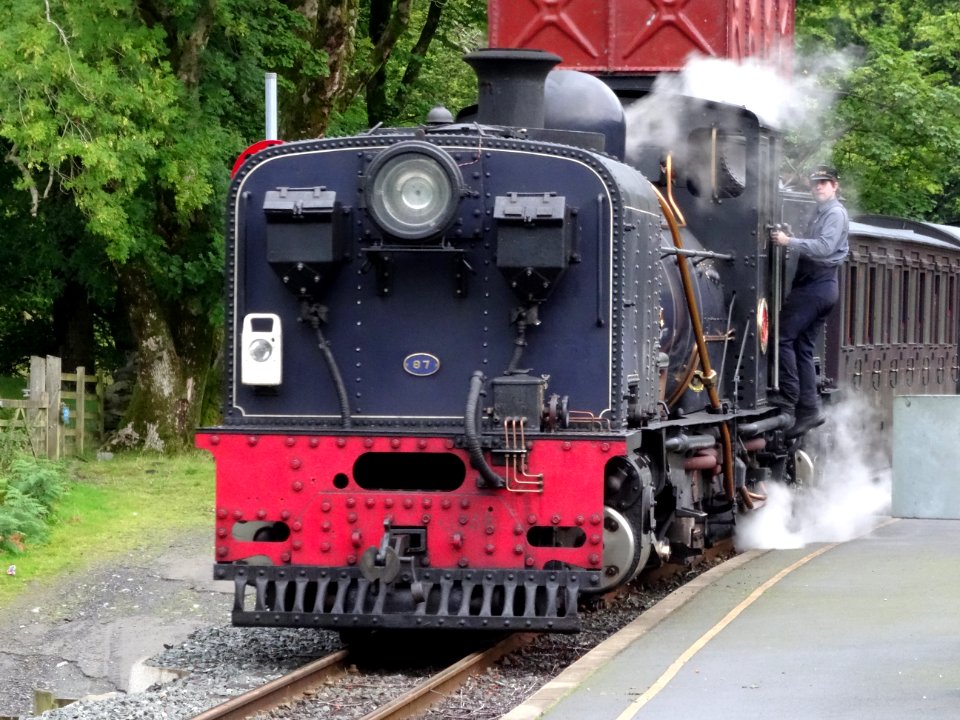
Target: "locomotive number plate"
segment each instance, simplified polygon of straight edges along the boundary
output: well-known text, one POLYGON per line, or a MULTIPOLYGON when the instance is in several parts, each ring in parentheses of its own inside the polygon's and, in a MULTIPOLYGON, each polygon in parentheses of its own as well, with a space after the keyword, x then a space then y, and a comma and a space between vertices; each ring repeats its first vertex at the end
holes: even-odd
POLYGON ((403 363, 403 368, 405 372, 414 376, 421 377, 429 376, 437 372, 440 367, 440 360, 435 356, 428 353, 412 353, 404 358, 403 363))

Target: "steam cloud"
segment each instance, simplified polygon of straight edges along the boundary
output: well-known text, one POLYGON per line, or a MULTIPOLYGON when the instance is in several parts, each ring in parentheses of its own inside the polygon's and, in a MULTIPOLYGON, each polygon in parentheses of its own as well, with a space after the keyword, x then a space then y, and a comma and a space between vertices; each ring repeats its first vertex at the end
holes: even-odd
POLYGON ((809 485, 797 488, 775 483, 766 485, 767 499, 764 505, 738 521, 735 543, 738 550, 799 548, 813 542, 842 542, 863 534, 876 525, 879 518, 889 512, 891 497, 891 477, 889 467, 876 467, 887 463, 875 459, 885 457, 878 438, 871 442, 870 428, 878 427, 874 413, 865 407, 862 401, 850 399, 828 409, 828 422, 819 430, 820 436, 831 444, 813 461, 819 466, 820 477, 809 485))
POLYGON ((796 58, 793 74, 789 76, 761 59, 749 58, 741 61, 693 55, 679 73, 659 75, 649 95, 630 106, 627 111, 628 141, 627 156, 635 155, 640 146, 655 146, 673 151, 682 157, 684 140, 676 135, 677 128, 669 121, 674 112, 670 97, 682 95, 744 107, 757 115, 764 125, 795 135, 801 145, 816 147, 820 162, 828 159, 833 141, 824 135, 825 119, 833 110, 837 94, 824 79, 843 77, 853 69, 857 61, 852 53, 824 52, 813 56, 796 58))

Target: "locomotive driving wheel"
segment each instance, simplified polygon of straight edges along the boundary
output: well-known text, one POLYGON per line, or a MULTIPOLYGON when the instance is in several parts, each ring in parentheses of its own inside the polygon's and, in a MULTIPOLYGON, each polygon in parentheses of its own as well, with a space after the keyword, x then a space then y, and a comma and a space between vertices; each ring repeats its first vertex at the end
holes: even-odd
POLYGON ((626 517, 612 508, 605 506, 603 524, 603 568, 599 591, 606 592, 630 580, 645 563, 649 554, 649 544, 641 544, 636 532, 626 517))

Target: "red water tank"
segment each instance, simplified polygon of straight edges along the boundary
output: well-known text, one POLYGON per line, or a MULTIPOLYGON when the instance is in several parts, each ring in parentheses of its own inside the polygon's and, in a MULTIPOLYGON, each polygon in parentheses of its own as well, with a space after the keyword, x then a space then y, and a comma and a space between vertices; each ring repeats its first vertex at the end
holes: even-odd
POLYGON ((563 57, 562 67, 597 73, 655 73, 680 69, 691 53, 738 60, 748 57, 764 58, 787 69, 793 44, 795 0, 488 0, 489 47, 544 49, 563 57))

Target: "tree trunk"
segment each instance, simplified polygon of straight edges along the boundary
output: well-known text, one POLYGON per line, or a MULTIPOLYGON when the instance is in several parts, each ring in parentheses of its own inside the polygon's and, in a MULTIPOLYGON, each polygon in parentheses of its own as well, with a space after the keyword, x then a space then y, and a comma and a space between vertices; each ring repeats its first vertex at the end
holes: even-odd
POLYGON ((137 361, 137 378, 130 404, 122 421, 123 435, 134 446, 160 451, 184 449, 190 445, 193 431, 198 424, 211 361, 210 347, 213 334, 208 330, 204 341, 197 325, 194 329, 178 323, 176 334, 148 278, 148 272, 134 260, 129 260, 117 269, 121 290, 138 350, 137 361), (177 349, 177 336, 188 342, 183 349, 177 349))
POLYGON ((292 139, 300 137, 318 137, 323 135, 329 123, 331 114, 346 86, 354 49, 354 41, 359 10, 359 0, 309 0, 296 9, 308 20, 310 31, 308 39, 313 47, 321 49, 327 53, 329 72, 326 76, 309 77, 301 75, 297 78, 298 103, 285 114, 289 117, 283 135, 292 139))

